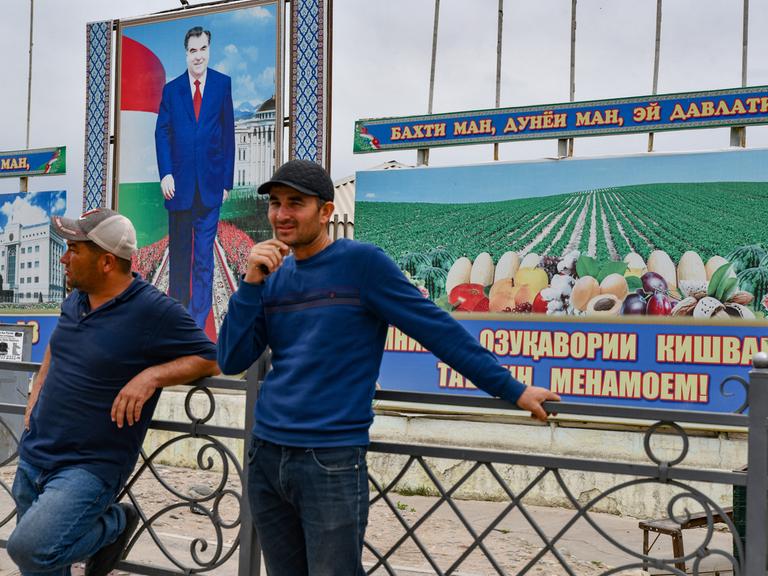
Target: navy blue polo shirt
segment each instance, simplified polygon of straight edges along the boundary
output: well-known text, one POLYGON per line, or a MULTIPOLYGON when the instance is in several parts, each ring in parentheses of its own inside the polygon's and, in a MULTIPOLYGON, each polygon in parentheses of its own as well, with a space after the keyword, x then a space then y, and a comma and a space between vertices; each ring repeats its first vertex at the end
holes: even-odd
POLYGON ((51 361, 48 373, 30 420, 30 429, 23 434, 20 446, 20 457, 41 469, 51 470, 67 466, 80 466, 113 484, 116 479, 125 483, 133 468, 160 394, 159 389, 143 408, 139 422, 119 429, 110 417, 112 403, 125 384, 145 369, 184 356, 196 355, 211 360, 216 360, 216 348, 182 306, 137 276, 124 292, 92 311, 86 294, 76 290, 62 303, 60 319, 50 339, 51 361))

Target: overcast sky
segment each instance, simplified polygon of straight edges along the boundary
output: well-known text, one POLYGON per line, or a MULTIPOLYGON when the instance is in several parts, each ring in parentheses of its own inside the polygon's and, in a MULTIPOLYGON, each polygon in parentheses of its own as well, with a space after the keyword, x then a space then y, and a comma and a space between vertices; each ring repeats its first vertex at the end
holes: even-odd
MULTIPOLYGON (((427 113, 434 0, 333 0, 332 175, 335 180, 392 159, 415 164, 415 150, 361 155, 351 154, 355 119, 427 113)), ((30 148, 67 145, 68 175, 30 179, 30 190, 68 190, 68 213, 76 215, 81 205, 85 86, 85 28, 86 22, 143 15, 180 6, 177 0, 35 0, 30 148)), ((578 0, 576 101, 651 94, 656 0, 578 0)), ((664 0, 658 93, 706 90, 741 86, 742 0, 664 0)), ((501 106, 517 106, 563 102, 569 99, 570 0, 505 0, 501 106)), ((496 23, 498 0, 442 0, 433 113, 493 108, 495 99, 496 23)), ((0 92, 0 150, 25 149, 30 0, 3 0, 3 16, 0 22, 5 83, 0 92)), ((751 1, 747 84, 768 85, 768 3, 751 1)), ((729 129, 657 133, 655 149, 661 152, 723 149, 729 145, 729 129)), ((576 139, 576 157, 644 153, 648 142, 646 134, 576 139)), ((430 162, 433 166, 492 162, 492 145, 432 149, 430 162)), ((556 156, 557 141, 503 143, 499 149, 502 162, 556 156)), ((768 127, 748 128, 747 147, 768 147, 768 127)), ((18 179, 2 179, 0 192, 18 192, 18 179)))

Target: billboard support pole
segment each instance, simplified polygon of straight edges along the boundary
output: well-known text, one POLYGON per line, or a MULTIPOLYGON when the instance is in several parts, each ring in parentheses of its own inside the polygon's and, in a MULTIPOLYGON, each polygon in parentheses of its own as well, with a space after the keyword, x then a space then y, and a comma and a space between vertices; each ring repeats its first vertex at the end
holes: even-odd
MULTIPOLYGON (((430 75, 429 86, 428 109, 428 114, 432 114, 434 90, 434 82, 435 74, 439 16, 440 0, 435 0, 433 32, 430 75)), ((429 161, 429 148, 417 149, 417 165, 428 165, 429 161)))
MULTIPOLYGON (((29 0, 29 66, 27 74, 27 136, 25 149, 29 150, 29 126, 32 115, 32 33, 35 17, 35 0, 29 0)), ((19 192, 26 194, 29 190, 29 178, 22 176, 19 180, 19 192)))
MULTIPOLYGON (((742 87, 747 87, 748 40, 749 8, 749 0, 743 0, 743 21, 742 44, 742 87)), ((737 126, 730 129, 730 146, 746 148, 746 126, 737 126)))
MULTIPOLYGON (((32 72, 33 40, 33 28, 34 6, 34 0, 30 0, 30 14, 29 37, 28 75, 27 96, 26 136, 26 144, 25 148, 29 150, 30 144, 30 131, 31 109, 32 72)), ((20 177, 20 192, 24 193, 28 192, 28 177, 20 177)))
POLYGON ((30 0, 30 16, 29 39, 28 77, 27 96, 27 107, 26 130, 26 149, 29 149, 30 145, 30 129, 31 107, 32 74, 33 41, 33 28, 34 6, 34 0, 30 0))
MULTIPOLYGON (((652 91, 653 96, 657 94, 660 56, 661 24, 662 22, 662 4, 663 0, 657 0, 656 13, 655 43, 652 91)), ((652 153, 654 144, 654 133, 649 131, 648 138, 648 144, 647 151, 652 153)))
MULTIPOLYGON (((498 29, 497 34, 497 49, 496 72, 496 82, 495 105, 496 109, 500 107, 501 74, 502 52, 503 24, 503 0, 499 0, 498 4, 497 25, 498 29)), ((499 144, 497 141, 493 146, 493 157, 494 161, 499 161, 499 144)))
MULTIPOLYGON (((575 59, 576 37, 576 18, 577 0, 571 0, 571 24, 570 47, 570 68, 569 91, 569 101, 573 102, 575 98, 575 59)), ((574 138, 558 139, 558 157, 572 157, 574 150, 574 138)))

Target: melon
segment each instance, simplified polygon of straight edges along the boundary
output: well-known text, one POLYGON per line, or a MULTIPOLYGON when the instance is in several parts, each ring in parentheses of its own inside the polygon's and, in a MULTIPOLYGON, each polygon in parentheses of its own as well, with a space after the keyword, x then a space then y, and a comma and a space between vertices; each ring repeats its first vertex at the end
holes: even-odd
POLYGON ((425 254, 414 252, 409 252, 400 257, 397 261, 398 266, 404 271, 413 276, 415 276, 421 268, 427 267, 431 266, 431 259, 425 254))
POLYGON ((655 250, 648 256, 647 266, 647 270, 658 274, 663 277, 666 282, 669 289, 673 290, 677 288, 677 279, 675 266, 669 255, 664 250, 655 250))
POLYGON ((530 252, 524 256, 520 264, 519 268, 533 268, 537 267, 541 259, 539 255, 533 252, 530 252))
POLYGON ((768 291, 768 268, 760 267, 754 267, 745 269, 738 273, 737 278, 739 289, 755 295, 751 305, 753 309, 757 311, 762 309, 762 302, 768 291))
POLYGON ((764 247, 758 244, 740 246, 725 257, 733 266, 737 274, 744 270, 757 267, 761 265, 761 261, 766 257, 767 253, 764 247))
POLYGON ((445 288, 447 276, 447 272, 442 267, 430 267, 421 268, 418 274, 415 278, 421 280, 429 293, 429 297, 434 301, 446 293, 445 288))
POLYGON ((472 265, 470 277, 470 283, 480 284, 484 286, 489 286, 493 284, 494 276, 494 266, 492 258, 488 252, 483 252, 477 256, 472 265))
POLYGON ((513 278, 520 265, 520 259, 518 254, 513 251, 508 251, 501 256, 495 268, 494 279, 494 283, 502 279, 513 278))
POLYGON ((632 270, 636 272, 642 272, 639 274, 634 274, 640 276, 647 271, 647 267, 646 263, 642 257, 638 253, 632 252, 626 255, 623 260, 627 264, 627 268, 632 270))
POLYGON ((471 274, 472 262, 466 257, 459 257, 452 265, 447 275, 445 287, 446 293, 450 294, 453 289, 454 288, 459 285, 469 283, 471 274))
POLYGON ((442 246, 436 247, 429 250, 426 255, 430 260, 433 267, 441 268, 446 271, 450 270, 451 265, 456 259, 454 255, 442 246))
POLYGON ((707 282, 707 277, 706 270, 703 261, 698 253, 691 251, 686 251, 681 257, 678 263, 677 270, 677 281, 678 285, 683 281, 697 281, 707 282))
MULTIPOLYGON (((719 255, 715 255, 710 258, 706 263, 705 268, 707 276, 707 280, 710 280, 715 271, 719 268, 729 263, 726 259, 719 255)), ((732 270, 729 272, 729 276, 736 277, 736 272, 732 270)))

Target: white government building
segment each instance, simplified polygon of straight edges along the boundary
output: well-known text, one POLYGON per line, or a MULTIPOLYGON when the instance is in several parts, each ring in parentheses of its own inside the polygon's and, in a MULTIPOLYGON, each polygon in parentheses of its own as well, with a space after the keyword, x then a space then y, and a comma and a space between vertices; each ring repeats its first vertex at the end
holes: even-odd
POLYGON ((25 225, 17 223, 8 224, 0 235, 0 276, 2 276, 2 289, 6 300, 12 291, 12 302, 26 303, 62 301, 64 297, 64 282, 63 265, 59 262, 66 249, 66 242, 51 231, 50 220, 35 224, 25 225))
POLYGON ((275 101, 273 96, 262 103, 252 117, 235 121, 236 153, 234 183, 235 188, 251 186, 255 187, 270 179, 275 169, 275 138, 276 116, 275 101))

